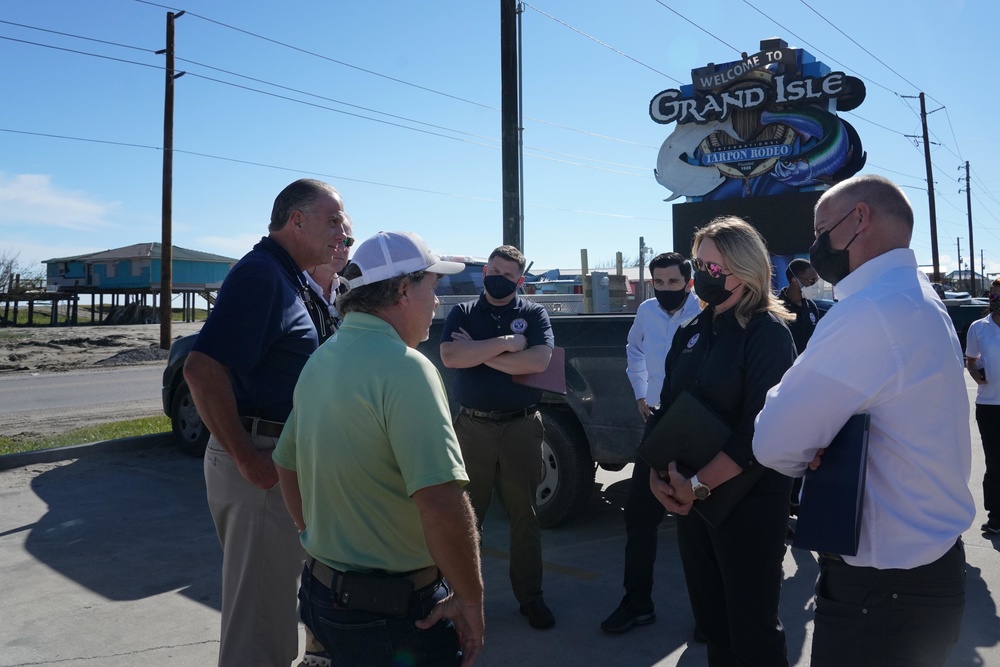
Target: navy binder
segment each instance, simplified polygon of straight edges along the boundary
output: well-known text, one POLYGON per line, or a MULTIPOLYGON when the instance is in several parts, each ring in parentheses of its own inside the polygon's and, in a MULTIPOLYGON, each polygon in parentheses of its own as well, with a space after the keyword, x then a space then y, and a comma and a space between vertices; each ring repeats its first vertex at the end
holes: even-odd
POLYGON ((814 551, 855 556, 858 550, 864 499, 870 415, 866 413, 852 416, 825 450, 817 470, 807 470, 804 478, 798 516, 792 547, 814 551))

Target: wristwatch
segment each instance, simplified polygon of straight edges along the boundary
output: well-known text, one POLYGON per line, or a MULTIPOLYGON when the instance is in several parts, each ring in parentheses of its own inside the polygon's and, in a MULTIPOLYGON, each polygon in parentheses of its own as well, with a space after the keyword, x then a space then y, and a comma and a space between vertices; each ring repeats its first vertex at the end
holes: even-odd
POLYGON ((692 490, 697 500, 706 500, 711 494, 711 489, 706 485, 700 482, 696 474, 689 479, 692 486, 692 490))

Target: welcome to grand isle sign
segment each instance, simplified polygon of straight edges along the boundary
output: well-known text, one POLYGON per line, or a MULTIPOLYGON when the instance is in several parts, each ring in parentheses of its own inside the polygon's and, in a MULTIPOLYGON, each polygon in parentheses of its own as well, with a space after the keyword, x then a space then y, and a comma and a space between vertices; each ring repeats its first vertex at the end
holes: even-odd
POLYGON ((835 112, 856 109, 866 97, 862 80, 834 71, 800 48, 789 48, 782 39, 762 40, 759 52, 729 63, 715 64, 692 70, 692 84, 660 92, 650 101, 649 114, 657 124, 677 124, 660 149, 655 172, 656 180, 673 193, 667 201, 683 196, 698 200, 714 200, 771 195, 810 189, 850 177, 863 168, 866 157, 856 130, 835 112))

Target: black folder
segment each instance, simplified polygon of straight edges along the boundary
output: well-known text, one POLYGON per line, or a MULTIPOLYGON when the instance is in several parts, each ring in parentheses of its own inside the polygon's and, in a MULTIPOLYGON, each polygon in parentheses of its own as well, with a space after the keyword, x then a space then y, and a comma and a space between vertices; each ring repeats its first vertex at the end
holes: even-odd
MULTIPOLYGON (((725 446, 732 434, 732 428, 700 399, 685 389, 672 402, 663 416, 638 447, 638 455, 655 471, 666 471, 671 461, 676 461, 680 472, 686 475, 693 474, 709 463, 725 446)), ((758 481, 763 473, 763 466, 758 466, 753 470, 745 471, 713 489, 708 499, 695 501, 692 509, 713 527, 718 527, 758 481)))
POLYGON ((858 552, 865 487, 870 414, 862 413, 851 417, 824 452, 817 470, 807 470, 804 478, 798 516, 792 547, 814 551, 853 556, 858 552))

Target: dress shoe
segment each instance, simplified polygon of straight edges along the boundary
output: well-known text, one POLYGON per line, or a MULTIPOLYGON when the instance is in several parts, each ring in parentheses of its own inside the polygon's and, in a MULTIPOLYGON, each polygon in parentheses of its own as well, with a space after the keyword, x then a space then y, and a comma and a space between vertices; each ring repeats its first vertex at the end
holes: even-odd
POLYGON ((652 607, 647 610, 637 610, 630 607, 627 595, 615 610, 599 625, 603 631, 614 634, 618 634, 626 632, 635 626, 653 623, 656 617, 652 607))
POLYGON ((526 605, 520 605, 520 613, 528 618, 529 625, 533 628, 538 629, 544 629, 551 628, 555 623, 555 619, 553 614, 544 601, 543 597, 539 597, 526 605))

